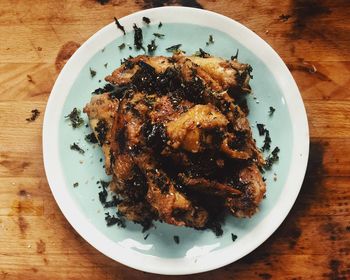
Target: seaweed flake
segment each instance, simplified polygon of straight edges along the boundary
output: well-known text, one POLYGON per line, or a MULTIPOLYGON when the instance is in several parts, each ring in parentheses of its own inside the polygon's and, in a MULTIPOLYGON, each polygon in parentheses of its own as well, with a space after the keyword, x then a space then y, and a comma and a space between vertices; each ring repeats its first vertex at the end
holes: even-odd
POLYGON ((106 213, 105 214, 105 219, 107 226, 112 226, 116 224, 118 226, 122 228, 125 228, 126 226, 125 221, 124 219, 120 217, 116 217, 113 215, 111 216, 108 212, 106 213))
POLYGON ((156 50, 158 46, 155 44, 155 40, 151 40, 151 43, 147 45, 148 53, 152 54, 156 50))
POLYGON ((74 142, 74 143, 70 145, 70 149, 73 150, 74 150, 80 153, 80 154, 84 154, 85 152, 78 144, 74 142))
POLYGON ((211 44, 215 44, 214 43, 213 35, 209 35, 209 38, 207 42, 206 43, 207 46, 211 44))
POLYGON ((143 36, 142 29, 140 28, 134 23, 133 27, 134 31, 134 45, 138 51, 139 50, 141 49, 145 50, 142 44, 143 44, 143 36))
POLYGON ((172 46, 171 46, 167 48, 166 47, 166 51, 171 52, 177 52, 179 51, 181 46, 183 45, 181 44, 177 44, 172 46))
POLYGON ((271 138, 269 134, 269 132, 266 128, 265 131, 265 135, 264 144, 262 148, 262 151, 265 151, 270 150, 271 138))
POLYGON ((210 54, 205 52, 203 49, 199 48, 199 51, 196 52, 195 55, 196 56, 204 58, 207 58, 211 56, 210 54))
POLYGON ((279 147, 275 147, 275 148, 271 153, 266 159, 266 164, 265 162, 264 169, 266 170, 270 170, 273 164, 279 160, 279 158, 278 154, 280 151, 279 147))
POLYGON ((231 237, 233 242, 237 239, 237 235, 236 235, 232 233, 231 232, 231 237))
POLYGON ((144 23, 145 22, 146 24, 150 24, 151 22, 151 20, 147 17, 144 16, 142 19, 144 23))
POLYGON ((162 22, 159 22, 158 27, 159 30, 162 26, 163 25, 162 22))
POLYGON ((122 31, 125 36, 126 34, 126 32, 124 26, 121 25, 116 17, 114 17, 115 23, 120 30, 122 31))
POLYGON ((85 140, 90 143, 93 144, 99 143, 98 142, 98 141, 94 133, 89 133, 91 134, 88 134, 85 136, 85 140))
POLYGON ((265 133, 265 125, 263 124, 258 123, 257 126, 259 133, 260 136, 263 136, 265 133))
POLYGON ((73 185, 74 188, 78 187, 79 185, 78 181, 77 183, 76 181, 73 185))
POLYGON ((73 108, 73 109, 70 114, 68 114, 65 118, 70 120, 73 128, 77 128, 81 126, 84 122, 84 121, 80 116, 81 112, 77 108, 73 108))
POLYGON ((91 78, 94 78, 96 76, 97 72, 90 67, 89 70, 90 70, 90 74, 91 78))
POLYGON ((118 46, 119 50, 120 50, 124 49, 126 45, 124 44, 126 43, 123 43, 118 46))
POLYGON ((231 56, 231 60, 237 60, 238 58, 239 53, 239 49, 237 49, 236 54, 233 56, 231 56))
POLYGON ((153 33, 154 36, 158 38, 164 38, 165 35, 160 33, 153 33))
POLYGON ((274 107, 270 106, 269 109, 269 116, 272 116, 276 110, 274 107))
POLYGON ((180 243, 180 239, 179 236, 175 235, 174 234, 173 238, 176 244, 179 244, 180 243))

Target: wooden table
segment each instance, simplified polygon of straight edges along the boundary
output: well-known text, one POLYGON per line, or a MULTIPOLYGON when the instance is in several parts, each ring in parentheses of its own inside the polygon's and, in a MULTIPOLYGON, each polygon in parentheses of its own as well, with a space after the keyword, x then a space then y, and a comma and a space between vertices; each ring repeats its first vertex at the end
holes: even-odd
POLYGON ((114 15, 119 18, 141 9, 167 4, 183 4, 215 11, 239 21, 254 31, 271 45, 281 56, 288 65, 301 91, 308 115, 311 137, 310 158, 304 184, 294 207, 280 228, 262 245, 252 253, 235 263, 208 273, 182 277, 188 279, 350 279, 350 65, 350 4, 349 0, 321 1, 313 0, 275 1, 271 0, 251 1, 218 1, 214 0, 186 1, 145 1, 111 0, 105 6, 94 0, 57 1, 53 0, 20 1, 0 0, 0 219, 0 279, 176 279, 180 277, 166 277, 140 272, 124 266, 104 256, 88 244, 75 232, 62 215, 52 196, 44 173, 41 143, 42 122, 46 103, 55 80, 64 63, 78 46, 98 30, 112 21, 114 15), (26 122, 32 108, 38 108, 41 114, 35 122, 26 122))

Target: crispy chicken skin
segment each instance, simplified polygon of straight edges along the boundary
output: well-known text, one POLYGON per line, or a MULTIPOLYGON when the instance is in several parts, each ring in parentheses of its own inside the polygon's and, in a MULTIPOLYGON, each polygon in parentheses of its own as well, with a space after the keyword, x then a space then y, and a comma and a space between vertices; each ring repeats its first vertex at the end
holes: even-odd
POLYGON ((199 229, 210 228, 216 223, 220 213, 226 211, 237 217, 250 217, 255 213, 266 191, 266 187, 259 170, 265 162, 260 150, 256 147, 246 113, 236 100, 251 91, 249 84, 251 65, 239 63, 236 59, 230 60, 209 56, 184 56, 181 52, 169 57, 160 56, 150 57, 145 55, 128 59, 110 75, 105 78, 117 90, 93 97, 84 110, 88 115, 92 128, 101 145, 106 158, 106 172, 114 176, 109 188, 122 199, 117 210, 128 219, 143 224, 148 224, 153 220, 161 220, 172 225, 193 227, 199 229), (99 139, 99 124, 102 120, 107 128, 104 139, 99 139))

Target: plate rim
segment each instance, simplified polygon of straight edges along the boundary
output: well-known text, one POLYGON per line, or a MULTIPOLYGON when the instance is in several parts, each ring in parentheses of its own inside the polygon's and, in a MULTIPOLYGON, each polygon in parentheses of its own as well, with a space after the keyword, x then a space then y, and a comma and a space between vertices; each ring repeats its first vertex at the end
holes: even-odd
MULTIPOLYGON (((243 40, 258 42, 262 49, 268 53, 266 58, 256 55, 265 62, 270 61, 266 65, 273 74, 275 67, 281 70, 284 76, 282 80, 293 94, 286 95, 282 93, 287 102, 293 130, 293 148, 297 148, 301 156, 297 155, 295 150, 292 154, 290 171, 288 173, 285 185, 289 185, 292 177, 294 188, 289 187, 282 192, 275 205, 285 205, 280 212, 274 215, 274 220, 269 222, 269 227, 260 229, 258 233, 263 236, 256 239, 255 243, 251 244, 232 257, 232 246, 226 247, 194 260, 189 260, 185 258, 169 259, 146 255, 133 251, 120 253, 111 250, 111 241, 94 227, 88 221, 81 213, 70 213, 75 206, 71 197, 64 197, 67 193, 62 190, 62 170, 57 170, 57 164, 50 155, 54 154, 54 160, 59 154, 57 142, 58 134, 52 127, 52 120, 59 121, 60 115, 59 110, 54 110, 58 94, 65 85, 68 73, 81 69, 78 64, 85 65, 84 61, 77 61, 81 55, 96 48, 100 48, 109 43, 103 42, 94 42, 103 32, 112 32, 111 41, 122 35, 115 27, 113 22, 107 25, 98 31, 82 44, 65 65, 57 78, 50 95, 46 107, 43 125, 42 142, 44 166, 47 179, 52 193, 62 213, 74 229, 91 245, 105 255, 127 266, 143 271, 160 274, 173 275, 180 275, 191 274, 209 271, 229 264, 239 259, 253 251, 270 237, 285 219, 294 204, 302 185, 306 170, 309 152, 309 131, 306 111, 299 90, 293 77, 281 58, 271 46, 255 33, 240 23, 230 18, 211 11, 186 7, 170 6, 137 11, 118 20, 123 24, 128 21, 141 23, 141 16, 149 16, 154 13, 167 14, 172 13, 177 14, 181 13, 189 15, 194 14, 199 16, 191 18, 191 23, 198 24, 194 21, 209 17, 214 25, 218 22, 236 28, 240 31, 249 35, 243 40), (296 128, 302 137, 296 137, 296 128), (101 244, 102 238, 107 242, 101 244), (59 175, 57 181, 57 171, 59 175), (288 199, 284 198, 288 195, 288 199)), ((170 17, 169 21, 165 20, 162 22, 174 22, 183 23, 182 19, 175 19, 170 17)), ((269 218, 276 207, 274 206, 266 217, 256 227, 269 218)), ((68 78, 68 84, 74 82, 74 74, 68 78)), ((131 30, 131 23, 126 26, 127 32, 131 30)), ((65 96, 60 95, 61 99, 67 97, 70 87, 65 96)), ((222 29, 217 29, 231 36, 222 29)))

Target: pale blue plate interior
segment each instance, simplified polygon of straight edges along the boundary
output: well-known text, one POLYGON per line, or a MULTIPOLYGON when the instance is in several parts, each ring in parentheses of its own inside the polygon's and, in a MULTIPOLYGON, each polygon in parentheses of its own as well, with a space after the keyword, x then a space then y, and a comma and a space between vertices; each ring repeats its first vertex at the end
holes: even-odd
MULTIPOLYGON (((250 110, 249 118, 258 147, 262 147, 263 137, 259 136, 256 126, 256 122, 265 124, 269 130, 272 141, 271 150, 277 145, 280 149, 280 160, 271 170, 263 175, 267 178, 267 194, 261 205, 259 212, 251 218, 243 219, 228 217, 223 227, 224 235, 217 238, 210 230, 200 231, 189 228, 184 228, 158 223, 146 233, 141 233, 141 226, 128 222, 126 228, 118 228, 117 226, 107 227, 104 220, 105 212, 113 214, 115 210, 103 208, 99 201, 98 194, 100 190, 96 182, 101 179, 108 180, 100 161, 103 156, 99 146, 88 144, 84 139, 85 135, 91 132, 90 128, 84 126, 74 130, 63 118, 75 107, 82 109, 91 97, 91 92, 105 84, 104 77, 109 74, 120 65, 120 60, 130 55, 134 56, 145 53, 141 51, 129 50, 127 45, 122 51, 117 47, 124 42, 133 45, 133 32, 117 39, 95 54, 82 70, 75 81, 66 100, 61 116, 59 135, 60 163, 64 172, 67 185, 71 186, 70 193, 82 211, 95 227, 113 241, 132 249, 150 255, 167 258, 177 258, 198 255, 225 247, 232 244, 231 233, 237 234, 238 238, 233 244, 238 247, 241 237, 252 231, 257 224, 269 213, 283 190, 291 161, 292 133, 290 117, 281 91, 271 73, 261 60, 237 41, 220 31, 195 25, 174 23, 175 24, 164 24, 159 30, 157 25, 143 26, 143 31, 145 46, 154 38, 153 33, 158 32, 166 35, 163 39, 156 38, 157 49, 154 55, 172 55, 164 50, 170 46, 181 43, 186 54, 193 54, 200 48, 213 55, 228 58, 239 50, 239 61, 251 64, 253 68, 253 79, 250 83, 254 92, 248 98, 248 103, 250 110), (78 143, 85 151, 84 156, 70 149, 70 145, 74 142, 78 143), (270 105, 277 109, 272 118, 268 114, 270 105), (213 37, 216 43, 206 46, 210 33, 213 37), (97 72, 96 76, 91 79, 89 67, 97 72), (173 238, 174 234, 180 237, 180 243, 176 244, 173 238), (72 187, 75 182, 80 183, 77 188, 72 187), (148 233, 148 238, 143 240, 148 233)), ((86 124, 88 118, 83 115, 86 124)))

